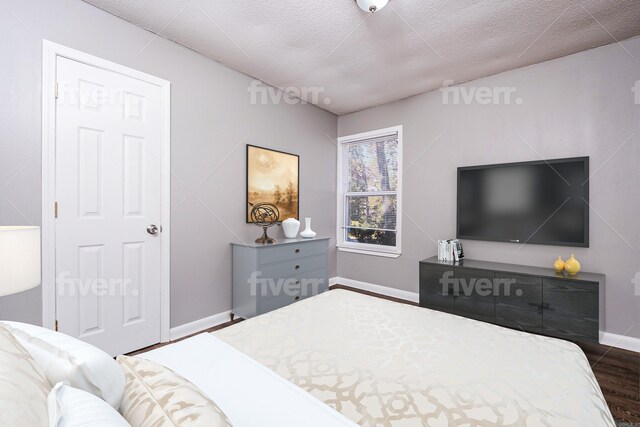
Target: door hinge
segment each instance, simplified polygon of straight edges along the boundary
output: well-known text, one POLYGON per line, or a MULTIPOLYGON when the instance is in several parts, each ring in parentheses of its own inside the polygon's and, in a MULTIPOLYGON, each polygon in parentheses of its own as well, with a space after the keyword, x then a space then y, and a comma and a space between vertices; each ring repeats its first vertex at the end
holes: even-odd
POLYGON ((57 200, 54 204, 54 218, 58 219, 58 203, 57 200))
POLYGON ((59 93, 59 86, 57 81, 55 84, 55 99, 58 99, 59 93))
POLYGON ((54 326, 56 333, 59 329, 59 327, 58 320, 55 320, 55 324, 54 326))

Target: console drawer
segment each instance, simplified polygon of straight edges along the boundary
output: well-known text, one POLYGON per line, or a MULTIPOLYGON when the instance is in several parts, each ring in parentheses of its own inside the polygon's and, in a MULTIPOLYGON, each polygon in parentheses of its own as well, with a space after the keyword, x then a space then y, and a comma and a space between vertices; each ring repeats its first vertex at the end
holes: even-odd
POLYGON ((494 305, 493 297, 485 297, 481 298, 465 296, 456 296, 454 307, 455 311, 454 314, 474 319, 493 323, 495 318, 494 305))
POLYGON ((545 310, 543 316, 543 333, 546 335, 577 341, 581 341, 585 340, 598 342, 599 338, 599 323, 597 318, 592 318, 576 317, 572 315, 567 315, 563 313, 556 313, 545 310))
POLYGON ((586 340, 599 341, 599 312, 598 308, 599 298, 599 288, 596 284, 558 279, 545 279, 543 290, 543 333, 549 335, 572 340, 586 340))
POLYGON ((569 316, 592 319, 597 321, 599 314, 598 308, 599 298, 599 289, 597 285, 586 282, 578 282, 559 279, 546 279, 545 277, 543 291, 543 306, 545 310, 544 315, 548 312, 557 312, 569 316))
POLYGON ((532 309, 538 309, 542 303, 542 278, 538 277, 524 276, 496 273, 494 285, 494 291, 496 304, 504 304, 532 309))
POLYGON ((456 268, 454 273, 453 292, 456 297, 465 297, 479 299, 493 304, 494 273, 481 270, 456 268))
POLYGON ((454 300, 453 293, 450 286, 445 285, 444 288, 441 281, 453 276, 453 268, 444 267, 440 268, 420 264, 419 302, 421 306, 449 313, 453 313, 454 307, 454 300))
POLYGON ((534 308, 522 307, 509 304, 500 303, 496 303, 495 310, 495 323, 499 325, 523 331, 537 333, 542 333, 542 316, 540 308, 534 308))

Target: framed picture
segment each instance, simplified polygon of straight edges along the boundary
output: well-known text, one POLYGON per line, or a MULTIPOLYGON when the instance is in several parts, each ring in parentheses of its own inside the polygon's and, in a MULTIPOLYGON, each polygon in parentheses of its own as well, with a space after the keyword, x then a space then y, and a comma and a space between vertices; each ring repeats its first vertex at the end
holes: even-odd
POLYGON ((279 222, 291 218, 299 219, 299 156, 297 155, 247 144, 247 177, 246 198, 247 202, 246 219, 247 223, 252 223, 250 213, 253 206, 258 203, 271 203, 277 206, 280 215, 279 222))

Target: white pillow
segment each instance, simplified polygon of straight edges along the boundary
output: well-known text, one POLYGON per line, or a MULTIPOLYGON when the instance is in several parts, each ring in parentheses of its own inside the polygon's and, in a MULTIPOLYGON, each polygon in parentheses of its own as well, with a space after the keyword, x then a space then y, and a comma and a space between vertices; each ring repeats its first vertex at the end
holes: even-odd
POLYGON ((0 324, 0 426, 27 426, 44 427, 48 426, 47 405, 47 397, 51 390, 51 386, 39 370, 30 354, 4 326, 0 324))
POLYGON ((49 427, 84 427, 88 426, 97 427, 130 427, 130 425, 116 410, 104 401, 94 395, 82 390, 76 389, 60 382, 51 391, 47 399, 48 412, 49 416, 49 427))
POLYGON ((117 410, 123 397, 125 380, 123 371, 114 359, 103 351, 89 344, 64 334, 36 326, 17 322, 2 322, 30 354, 51 385, 65 381, 71 386, 91 393, 104 400, 117 410))

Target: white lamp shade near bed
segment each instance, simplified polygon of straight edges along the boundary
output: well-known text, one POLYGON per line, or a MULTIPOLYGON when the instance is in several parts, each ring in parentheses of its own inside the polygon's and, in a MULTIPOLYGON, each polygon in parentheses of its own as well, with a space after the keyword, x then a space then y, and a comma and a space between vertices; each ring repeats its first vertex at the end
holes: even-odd
POLYGON ((41 282, 40 234, 40 228, 33 226, 0 226, 0 296, 14 294, 38 286, 41 282))

